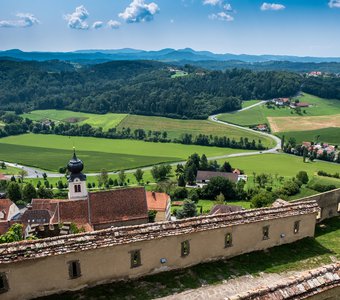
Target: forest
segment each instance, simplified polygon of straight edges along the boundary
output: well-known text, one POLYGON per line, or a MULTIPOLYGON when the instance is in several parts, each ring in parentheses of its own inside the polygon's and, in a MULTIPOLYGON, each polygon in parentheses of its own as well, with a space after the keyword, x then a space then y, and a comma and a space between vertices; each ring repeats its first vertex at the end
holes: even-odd
POLYGON ((177 78, 171 78, 171 65, 153 61, 114 61, 101 64, 83 66, 72 63, 53 61, 45 62, 0 60, 0 107, 6 111, 15 111, 19 113, 36 109, 62 109, 103 114, 109 112, 164 116, 175 118, 205 119, 210 114, 240 109, 242 100, 255 99, 268 99, 278 97, 286 97, 295 95, 300 89, 303 79, 299 74, 280 71, 268 71, 258 72, 242 69, 235 69, 224 71, 209 71, 186 65, 182 69, 188 72, 188 76, 177 78))
POLYGON ((304 83, 303 87, 303 91, 317 96, 322 98, 333 99, 340 99, 340 77, 330 76, 326 77, 311 77, 307 79, 304 83))

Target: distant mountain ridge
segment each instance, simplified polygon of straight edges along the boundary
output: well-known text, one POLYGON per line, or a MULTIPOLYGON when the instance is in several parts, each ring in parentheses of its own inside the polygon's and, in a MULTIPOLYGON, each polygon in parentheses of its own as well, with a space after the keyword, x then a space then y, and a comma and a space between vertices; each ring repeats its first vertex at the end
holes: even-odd
POLYGON ((340 63, 340 57, 304 57, 284 55, 259 55, 237 54, 232 54, 228 53, 224 54, 218 54, 207 51, 196 51, 190 48, 178 49, 167 48, 156 51, 150 51, 128 48, 121 49, 112 49, 102 50, 98 49, 81 50, 70 52, 25 52, 18 49, 15 49, 0 51, 0 58, 4 58, 4 57, 21 60, 35 60, 39 61, 56 60, 70 61, 73 62, 94 63, 118 60, 154 60, 166 62, 175 62, 186 61, 190 62, 207 61, 217 61, 221 62, 232 61, 240 61, 248 63, 260 63, 274 61, 285 61, 301 63, 316 63, 335 62, 340 63))

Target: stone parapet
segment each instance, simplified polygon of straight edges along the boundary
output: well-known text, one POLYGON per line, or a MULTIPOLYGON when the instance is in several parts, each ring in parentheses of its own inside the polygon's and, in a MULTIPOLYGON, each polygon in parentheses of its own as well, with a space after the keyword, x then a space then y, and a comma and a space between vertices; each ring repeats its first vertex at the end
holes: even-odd
POLYGON ((340 262, 334 264, 325 266, 317 269, 311 270, 290 278, 286 281, 274 286, 270 286, 260 287, 254 290, 226 298, 226 300, 267 300, 276 299, 274 300, 289 299, 294 300, 307 299, 313 296, 321 294, 329 290, 335 289, 340 287, 340 262))

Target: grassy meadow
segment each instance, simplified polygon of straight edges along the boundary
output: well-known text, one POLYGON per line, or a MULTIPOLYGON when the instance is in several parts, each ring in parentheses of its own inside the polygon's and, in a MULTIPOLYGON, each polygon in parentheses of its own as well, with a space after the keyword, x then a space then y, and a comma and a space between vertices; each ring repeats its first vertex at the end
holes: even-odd
MULTIPOLYGON (((268 123, 268 117, 288 117, 299 116, 291 109, 287 107, 283 107, 267 108, 266 105, 260 105, 248 110, 236 113, 227 113, 219 115, 220 120, 243 126, 247 126, 259 124, 268 123)), ((320 98, 312 95, 306 94, 301 95, 297 98, 302 102, 307 102, 313 106, 306 108, 302 108, 302 111, 306 111, 304 112, 301 117, 312 116, 316 116, 333 115, 340 114, 340 101, 320 98)))
POLYGON ((102 127, 104 131, 106 131, 111 128, 114 128, 128 115, 124 114, 117 114, 109 113, 101 115, 88 113, 76 112, 65 110, 36 110, 31 112, 21 115, 22 117, 30 119, 36 121, 51 120, 56 122, 60 122, 75 123, 79 125, 88 124, 94 127, 102 127))
POLYGON ((92 172, 99 171, 103 168, 110 170, 128 169, 138 167, 151 165, 159 163, 179 161, 184 160, 193 153, 197 153, 201 155, 204 153, 208 156, 217 156, 247 151, 243 150, 191 145, 185 145, 169 143, 156 143, 131 140, 116 140, 86 137, 70 137, 54 135, 28 134, 17 136, 12 136, 0 139, 0 160, 2 160, 19 163, 52 171, 57 171, 59 167, 64 166, 67 162, 72 154, 72 149, 75 145, 79 157, 84 160, 86 168, 86 172, 92 172))
POLYGON ((268 147, 273 146, 273 142, 270 138, 262 136, 255 132, 247 132, 240 129, 206 120, 183 120, 160 117, 133 115, 128 115, 118 126, 118 130, 120 129, 129 127, 133 130, 138 128, 142 128, 147 131, 151 130, 166 131, 170 139, 179 138, 182 134, 187 133, 197 136, 199 134, 225 136, 238 140, 242 137, 248 137, 249 140, 256 140, 261 139, 263 145, 268 147))
MULTIPOLYGON (((302 157, 292 155, 284 154, 262 154, 264 155, 259 155, 240 157, 229 158, 227 159, 234 168, 242 169, 246 174, 250 176, 254 172, 258 174, 261 173, 266 173, 274 175, 276 174, 279 176, 288 177, 295 176, 298 172, 303 170, 307 172, 309 176, 313 176, 320 170, 333 174, 339 172, 340 168, 339 164, 326 162, 322 161, 317 161, 304 163, 302 157)), ((217 161, 222 164, 225 160, 225 159, 217 161)))
POLYGON ((297 143, 300 143, 304 141, 325 142, 337 145, 340 145, 340 128, 332 127, 330 128, 325 128, 316 130, 300 131, 281 132, 277 134, 281 139, 284 134, 286 140, 287 140, 292 137, 296 138, 297 143))
POLYGON ((262 101, 260 100, 246 100, 248 101, 243 101, 242 104, 242 108, 246 108, 250 106, 258 103, 262 101))

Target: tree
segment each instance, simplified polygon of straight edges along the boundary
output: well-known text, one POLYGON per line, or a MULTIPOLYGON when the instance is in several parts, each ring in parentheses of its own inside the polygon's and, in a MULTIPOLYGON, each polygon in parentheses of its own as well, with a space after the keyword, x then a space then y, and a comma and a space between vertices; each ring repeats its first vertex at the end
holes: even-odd
POLYGON ((157 212, 156 210, 151 210, 149 211, 148 212, 148 222, 150 223, 154 223, 155 221, 156 216, 157 212))
POLYGON ((42 175, 44 180, 46 181, 48 176, 46 175, 48 174, 44 173, 42 175))
POLYGON ((6 165, 4 161, 2 161, 1 164, 1 169, 6 169, 6 165))
POLYGON ((182 187, 178 187, 173 191, 172 196, 172 197, 174 200, 178 200, 180 199, 182 200, 188 197, 188 192, 186 188, 182 187))
POLYGON ((284 147, 285 139, 285 135, 283 135, 281 139, 281 148, 283 151, 284 147))
POLYGON ((208 170, 209 167, 208 160, 205 154, 202 154, 202 156, 200 162, 199 169, 202 170, 208 170))
POLYGON ((182 164, 177 164, 176 168, 175 173, 177 177, 178 179, 179 177, 179 176, 184 174, 184 168, 182 164))
POLYGON ((296 176, 296 178, 304 184, 307 184, 309 180, 309 179, 308 175, 306 171, 300 171, 296 176))
POLYGON ((177 211, 176 217, 179 219, 181 219, 193 217, 197 216, 197 208, 195 202, 194 202, 190 200, 186 200, 185 202, 184 200, 183 208, 177 211))
POLYGON ((102 169, 100 173, 97 177, 98 181, 98 186, 101 187, 106 185, 108 181, 108 173, 106 169, 102 169))
POLYGON ((118 175, 119 181, 119 183, 121 186, 124 185, 124 184, 126 180, 126 175, 124 170, 121 170, 118 175))
POLYGON ((31 183, 27 183, 23 188, 22 197, 25 202, 29 202, 30 203, 32 199, 37 198, 37 193, 35 188, 31 183))
POLYGON ((252 197, 251 202, 251 207, 254 208, 258 208, 265 207, 270 205, 274 202, 275 198, 274 194, 271 192, 265 190, 261 190, 261 191, 252 197))
POLYGON ((18 224, 16 223, 11 226, 7 232, 0 236, 0 243, 8 243, 15 242, 23 240, 23 226, 22 224, 18 224))
POLYGON ((139 185, 140 183, 143 179, 144 171, 143 173, 142 169, 139 168, 135 171, 134 176, 135 177, 137 182, 138 182, 139 185))
POLYGON ((47 189, 43 186, 38 187, 37 196, 42 199, 52 199, 53 197, 53 191, 49 189, 47 189))
POLYGON ((196 166, 194 164, 187 166, 185 169, 185 180, 189 185, 193 185, 195 184, 197 171, 196 166))
POLYGON ((184 175, 180 175, 178 178, 178 186, 181 187, 185 187, 186 185, 186 184, 185 180, 184 175))
POLYGON ((236 184, 227 179, 223 177, 218 176, 210 179, 209 183, 205 186, 203 188, 201 197, 205 199, 208 199, 215 200, 218 195, 222 193, 225 198, 225 200, 228 200, 235 199, 236 195, 236 184))
POLYGON ((230 163, 225 161, 223 165, 221 166, 220 171, 223 172, 232 172, 232 168, 230 164, 230 163))
POLYGON ((64 185, 62 181, 60 179, 57 184, 57 188, 60 190, 63 190, 64 189, 64 185))
POLYGON ((167 164, 165 165, 154 166, 151 170, 151 173, 156 182, 162 181, 166 179, 170 174, 172 169, 170 165, 167 164))
POLYGON ((256 175, 255 180, 255 181, 259 186, 260 188, 264 188, 268 182, 269 180, 269 175, 264 173, 260 173, 262 174, 256 175))
POLYGON ((14 202, 20 201, 22 197, 21 192, 20 185, 18 183, 14 182, 10 182, 7 188, 7 195, 10 200, 14 202))

